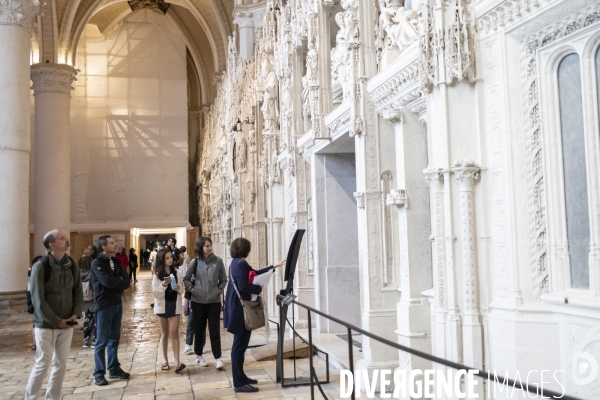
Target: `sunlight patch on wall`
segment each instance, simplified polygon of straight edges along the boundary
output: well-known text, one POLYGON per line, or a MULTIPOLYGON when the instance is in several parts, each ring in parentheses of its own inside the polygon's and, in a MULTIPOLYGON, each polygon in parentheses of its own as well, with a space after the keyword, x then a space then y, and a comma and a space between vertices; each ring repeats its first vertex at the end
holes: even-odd
POLYGON ((79 45, 77 64, 81 71, 72 98, 72 222, 78 224, 119 221, 144 222, 188 221, 188 171, 186 46, 178 31, 164 15, 147 10, 139 10, 126 17, 121 24, 104 37, 95 25, 87 25, 79 45))

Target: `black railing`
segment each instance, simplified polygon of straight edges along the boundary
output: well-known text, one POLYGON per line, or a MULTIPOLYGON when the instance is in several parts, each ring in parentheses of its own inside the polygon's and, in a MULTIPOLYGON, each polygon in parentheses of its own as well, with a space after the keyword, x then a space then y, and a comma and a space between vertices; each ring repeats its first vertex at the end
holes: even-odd
MULTIPOLYGON (((316 374, 313 364, 314 345, 312 341, 312 319, 311 312, 341 325, 347 328, 348 336, 349 370, 352 376, 354 376, 354 366, 352 336, 353 331, 359 333, 376 341, 384 344, 392 348, 411 354, 435 363, 460 371, 478 371, 471 374, 492 382, 501 382, 507 386, 521 388, 536 395, 540 394, 540 386, 517 381, 499 376, 494 373, 482 371, 454 362, 417 350, 399 344, 371 333, 307 305, 297 302, 294 295, 283 296, 277 295, 277 303, 280 308, 280 314, 285 318, 283 309, 293 304, 307 310, 309 355, 310 387, 311 399, 314 399, 314 386, 317 385, 324 398, 328 399, 323 390, 316 374)), ((549 390, 543 388, 543 395, 546 398, 566 400, 582 400, 575 397, 549 390)), ((353 387, 351 390, 351 399, 355 400, 355 392, 353 387)))
POLYGON ((326 365, 326 381, 318 381, 317 384, 326 383, 330 383, 329 354, 323 350, 303 339, 297 332, 295 328, 295 319, 294 310, 292 307, 292 322, 288 319, 284 312, 284 308, 280 306, 280 321, 285 320, 288 324, 284 323, 284 329, 280 329, 280 324, 270 319, 268 320, 277 325, 278 349, 278 354, 282 355, 277 359, 278 365, 278 374, 277 381, 281 382, 282 388, 288 387, 307 386, 312 384, 312 380, 304 378, 299 378, 297 375, 296 352, 296 338, 299 338, 301 341, 309 346, 311 361, 312 363, 312 358, 313 352, 324 354, 326 365), (285 326, 288 325, 292 333, 292 344, 293 364, 293 378, 286 378, 283 358, 283 354, 285 331, 285 326))

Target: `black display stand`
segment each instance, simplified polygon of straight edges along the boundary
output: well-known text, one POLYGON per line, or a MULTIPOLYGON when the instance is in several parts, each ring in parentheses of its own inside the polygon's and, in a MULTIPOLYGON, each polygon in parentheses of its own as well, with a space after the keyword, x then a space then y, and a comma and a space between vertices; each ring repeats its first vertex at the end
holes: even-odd
MULTIPOLYGON (((295 353, 295 342, 297 335, 295 328, 295 321, 294 308, 292 304, 292 323, 289 323, 287 316, 289 305, 279 301, 280 307, 280 315, 278 327, 278 340, 276 370, 276 381, 281 382, 282 387, 310 385, 310 378, 306 377, 297 378, 296 373, 295 358, 294 361, 294 374, 293 378, 287 378, 284 376, 283 353, 283 344, 285 337, 285 331, 286 325, 289 325, 293 332, 293 350, 295 353)), ((294 279, 297 262, 305 230, 297 230, 293 238, 289 248, 284 275, 284 279, 287 283, 286 288, 280 291, 280 295, 284 297, 293 294, 294 279)), ((329 355, 325 353, 327 365, 327 379, 325 383, 329 383, 329 355)), ((311 353, 310 357, 314 356, 311 353)))

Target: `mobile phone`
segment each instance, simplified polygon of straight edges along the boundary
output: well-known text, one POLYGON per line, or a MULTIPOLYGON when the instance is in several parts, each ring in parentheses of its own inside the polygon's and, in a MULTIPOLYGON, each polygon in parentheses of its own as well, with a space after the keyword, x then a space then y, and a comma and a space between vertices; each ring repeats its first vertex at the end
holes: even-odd
POLYGON ((78 325, 78 322, 76 321, 69 320, 71 321, 67 321, 66 324, 71 326, 74 325, 78 325))

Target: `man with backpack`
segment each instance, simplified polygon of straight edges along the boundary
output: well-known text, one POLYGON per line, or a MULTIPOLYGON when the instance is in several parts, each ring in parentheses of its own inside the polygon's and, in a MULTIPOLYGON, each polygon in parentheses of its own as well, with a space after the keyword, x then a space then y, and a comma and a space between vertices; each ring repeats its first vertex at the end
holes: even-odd
POLYGON ((52 365, 51 374, 47 385, 45 399, 60 399, 73 332, 73 328, 82 312, 83 295, 79 269, 77 263, 66 254, 70 247, 69 239, 61 230, 57 229, 46 234, 43 239, 43 243, 48 253, 33 266, 30 281, 30 287, 34 319, 34 332, 37 345, 35 362, 26 389, 24 399, 36 399, 44 381, 48 368, 52 365))

